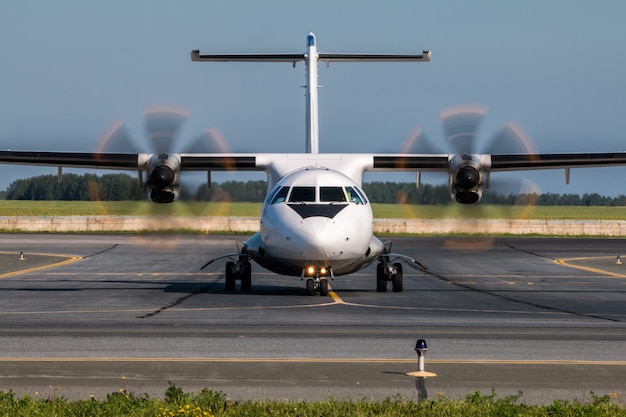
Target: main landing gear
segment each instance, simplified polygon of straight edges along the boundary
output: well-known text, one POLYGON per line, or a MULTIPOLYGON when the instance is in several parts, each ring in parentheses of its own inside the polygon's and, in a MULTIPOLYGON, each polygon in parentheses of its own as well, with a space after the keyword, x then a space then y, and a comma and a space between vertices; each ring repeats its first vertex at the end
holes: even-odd
POLYGON ((236 281, 241 281, 240 287, 242 292, 250 292, 252 288, 251 283, 251 265, 249 261, 245 260, 241 261, 229 261, 226 263, 225 274, 225 290, 229 292, 235 291, 236 281))
POLYGON ((377 292, 387 292, 388 282, 392 283, 393 292, 403 292, 403 276, 402 263, 379 262, 377 266, 377 292))
POLYGON ((378 292, 387 292, 388 282, 392 283, 393 292, 403 292, 403 273, 402 264, 392 262, 399 259, 401 259, 406 262, 411 267, 425 271, 427 271, 426 267, 416 260, 406 255, 391 252, 391 242, 384 242, 384 249, 382 253, 378 258, 379 262, 377 266, 377 272, 376 276, 377 282, 376 288, 378 292))
POLYGON ((326 278, 321 278, 317 277, 315 278, 308 278, 306 281, 306 290, 308 295, 313 296, 317 291, 321 296, 325 296, 329 295, 328 282, 326 278))
POLYGON ((235 291, 236 285, 236 281, 240 281, 241 283, 240 287, 242 292, 250 292, 252 288, 251 281, 251 266, 247 252, 247 247, 244 245, 241 250, 235 253, 226 254, 210 260, 200 268, 202 270, 216 261, 220 259, 227 258, 232 259, 226 263, 225 272, 225 291, 230 292, 235 291))

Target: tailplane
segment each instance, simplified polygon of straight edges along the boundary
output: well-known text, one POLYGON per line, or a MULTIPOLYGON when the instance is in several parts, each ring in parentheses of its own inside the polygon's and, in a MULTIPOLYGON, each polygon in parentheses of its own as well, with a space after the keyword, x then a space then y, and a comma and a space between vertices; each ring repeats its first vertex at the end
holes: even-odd
POLYGON ((305 53, 289 54, 200 54, 199 50, 192 51, 191 56, 192 61, 224 62, 228 61, 251 62, 290 62, 295 67, 297 62, 304 61, 306 68, 306 92, 305 96, 306 102, 306 129, 305 152, 313 154, 319 153, 318 81, 318 64, 321 60, 327 64, 331 62, 429 62, 432 54, 429 50, 425 50, 420 54, 397 55, 391 54, 345 54, 317 53, 316 36, 312 32, 307 35, 307 47, 305 53))

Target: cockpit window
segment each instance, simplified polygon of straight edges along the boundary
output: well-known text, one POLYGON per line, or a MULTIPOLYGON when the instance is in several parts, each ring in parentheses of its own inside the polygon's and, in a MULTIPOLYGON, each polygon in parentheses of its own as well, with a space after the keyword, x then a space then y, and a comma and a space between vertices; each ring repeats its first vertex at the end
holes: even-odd
POLYGON ((343 187, 325 187, 323 185, 320 189, 320 202, 346 202, 346 197, 344 192, 343 187))
POLYGON ((287 195, 289 191, 289 187, 281 187, 279 191, 276 193, 271 201, 271 204, 275 204, 285 202, 287 195))
POLYGON ((272 187, 266 197, 266 202, 267 204, 271 204, 272 200, 273 200, 276 194, 282 187, 275 185, 276 186, 272 187))
POLYGON ((295 203, 300 202, 315 202, 315 187, 303 187, 293 186, 291 192, 289 199, 289 202, 295 203))
POLYGON ((355 187, 346 187, 346 189, 348 196, 349 200, 351 203, 362 204, 366 204, 367 200, 366 200, 364 195, 355 187))

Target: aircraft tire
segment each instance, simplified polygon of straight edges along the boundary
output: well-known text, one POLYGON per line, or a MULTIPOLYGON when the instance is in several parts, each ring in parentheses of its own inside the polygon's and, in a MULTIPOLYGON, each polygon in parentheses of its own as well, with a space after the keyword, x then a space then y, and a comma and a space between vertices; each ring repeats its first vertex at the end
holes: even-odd
POLYGON ((329 292, 328 287, 328 283, 327 279, 321 279, 320 282, 320 295, 323 296, 328 296, 329 292))
POLYGON ((377 284, 376 288, 377 292, 386 292, 387 290, 387 283, 386 278, 384 274, 384 267, 382 263, 377 264, 377 275, 376 273, 377 280, 377 284))
POLYGON ((226 291, 230 292, 235 291, 235 286, 236 282, 235 277, 233 272, 234 262, 230 261, 226 263, 225 274, 225 291, 226 291))
POLYGON ((306 282, 306 288, 307 294, 311 296, 315 295, 315 284, 313 279, 309 278, 306 282))
POLYGON ((241 291, 244 292, 249 292, 252 290, 251 277, 251 265, 249 262, 245 262, 243 270, 242 272, 241 283, 241 291))
POLYGON ((395 276, 393 278, 393 285, 392 283, 393 292, 402 292, 403 290, 403 277, 402 264, 398 263, 395 263, 394 266, 395 267, 397 272, 395 276))

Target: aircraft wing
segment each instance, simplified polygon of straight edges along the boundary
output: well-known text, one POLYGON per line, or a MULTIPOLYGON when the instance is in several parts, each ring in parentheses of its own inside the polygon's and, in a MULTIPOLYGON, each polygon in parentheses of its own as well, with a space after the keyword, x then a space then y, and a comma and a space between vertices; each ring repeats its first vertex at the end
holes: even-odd
MULTIPOLYGON (((469 154, 467 161, 471 157, 479 159, 482 163, 482 169, 493 172, 500 171, 536 170, 596 167, 626 165, 626 152, 618 152, 616 153, 568 153, 504 154, 469 154)), ((457 156, 462 159, 463 155, 413 155, 409 154, 405 155, 398 154, 396 155, 374 155, 372 169, 377 170, 398 170, 412 171, 416 170, 427 171, 445 171, 449 169, 451 161, 457 156)))
POLYGON ((69 152, 51 152, 29 151, 9 151, 0 151, 0 163, 9 164, 51 166, 85 168, 113 169, 120 170, 137 170, 142 168, 141 154, 111 153, 91 153, 69 152))
POLYGON ((626 152, 620 152, 618 153, 565 153, 543 154, 521 154, 499 155, 491 155, 491 171, 537 170, 546 169, 568 168, 583 167, 596 167, 622 165, 626 165, 626 152))
POLYGON ((270 183, 274 183, 287 173, 308 166, 323 166, 341 171, 360 184, 363 171, 445 172, 449 176, 450 194, 457 202, 467 204, 477 203, 482 195, 483 186, 489 184, 490 172, 555 169, 565 169, 567 183, 570 168, 599 167, 626 165, 626 152, 610 153, 483 154, 270 154, 178 154, 106 153, 16 151, 0 151, 0 163, 11 164, 51 166, 64 167, 138 171, 140 182, 143 171, 147 174, 146 184, 152 188, 151 199, 156 202, 171 202, 177 198, 180 186, 179 173, 184 171, 264 171, 268 173, 270 183))
POLYGON ((243 170, 264 170, 266 167, 258 166, 254 155, 227 154, 181 154, 111 153, 51 152, 29 151, 0 151, 0 163, 9 164, 47 166, 57 166, 60 181, 63 167, 121 170, 129 170, 138 172, 139 183, 143 184, 143 173, 146 172, 146 184, 151 191, 150 196, 151 200, 157 203, 169 203, 176 200, 180 193, 180 171, 205 171, 209 173, 213 170, 220 171, 243 170))
MULTIPOLYGON (((449 171, 455 158, 463 160, 463 155, 445 154, 375 154, 364 159, 362 154, 194 154, 172 154, 180 158, 180 171, 208 171, 213 170, 236 171, 264 171, 270 166, 283 160, 293 160, 299 165, 315 164, 334 165, 332 161, 354 159, 365 165, 364 170, 375 171, 449 171)), ((8 151, 0 151, 0 164, 30 165, 121 170, 150 171, 150 161, 160 155, 143 153, 102 153, 31 151, 8 151)), ((491 172, 504 171, 579 168, 626 165, 626 152, 614 153, 584 153, 488 154, 476 154, 466 155, 466 161, 478 159, 481 163, 480 169, 491 172)), ((298 167, 290 165, 287 169, 292 170, 298 167)))
MULTIPOLYGON (((97 153, 32 151, 0 151, 0 163, 22 165, 56 166, 64 167, 124 170, 148 170, 150 159, 158 155, 139 153, 97 153)), ((180 156, 180 170, 196 171, 214 170, 254 170, 256 166, 254 155, 224 154, 175 154, 180 156)))
POLYGON ((448 171, 450 194, 453 199, 462 204, 473 204, 479 202, 482 196, 483 188, 489 186, 491 172, 555 169, 564 169, 566 182, 569 183, 570 169, 574 168, 615 166, 626 165, 626 151, 615 153, 579 153, 483 154, 419 155, 374 155, 372 166, 365 170, 382 171, 413 171, 418 172, 418 185, 420 181, 419 172, 424 171, 448 171))

